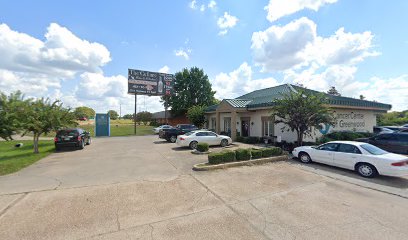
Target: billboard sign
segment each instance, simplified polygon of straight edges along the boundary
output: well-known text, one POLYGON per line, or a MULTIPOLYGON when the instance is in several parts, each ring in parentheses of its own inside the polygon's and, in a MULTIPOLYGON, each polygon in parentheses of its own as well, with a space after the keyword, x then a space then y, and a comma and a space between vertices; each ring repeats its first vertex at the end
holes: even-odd
POLYGON ((128 69, 128 93, 131 94, 144 95, 157 96, 170 95, 173 93, 174 75, 170 74, 154 72, 144 71, 142 70, 128 69))

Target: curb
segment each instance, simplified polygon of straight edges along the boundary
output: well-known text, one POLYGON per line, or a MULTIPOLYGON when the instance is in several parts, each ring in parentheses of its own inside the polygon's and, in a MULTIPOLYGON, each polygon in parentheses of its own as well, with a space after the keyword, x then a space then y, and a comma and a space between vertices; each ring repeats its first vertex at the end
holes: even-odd
POLYGON ((196 164, 192 167, 194 171, 207 171, 219 169, 224 169, 232 167, 245 166, 250 166, 268 163, 271 162, 284 161, 289 159, 287 155, 280 155, 282 156, 278 156, 266 158, 256 159, 244 161, 226 163, 214 165, 202 165, 206 163, 202 163, 196 164))
POLYGON ((211 153, 211 151, 201 152, 200 152, 196 150, 192 150, 191 153, 194 154, 199 155, 203 155, 211 153))

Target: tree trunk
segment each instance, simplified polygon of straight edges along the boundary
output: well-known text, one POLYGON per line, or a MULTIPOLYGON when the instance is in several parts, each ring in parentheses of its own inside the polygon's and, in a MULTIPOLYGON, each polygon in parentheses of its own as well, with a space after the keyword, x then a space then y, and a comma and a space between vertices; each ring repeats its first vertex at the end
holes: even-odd
POLYGON ((297 131, 297 138, 298 146, 302 146, 303 144, 303 132, 299 131, 297 131))
POLYGON ((39 147, 38 149, 39 139, 39 134, 35 133, 34 134, 34 138, 33 136, 34 140, 34 153, 37 153, 35 154, 39 153, 39 147))

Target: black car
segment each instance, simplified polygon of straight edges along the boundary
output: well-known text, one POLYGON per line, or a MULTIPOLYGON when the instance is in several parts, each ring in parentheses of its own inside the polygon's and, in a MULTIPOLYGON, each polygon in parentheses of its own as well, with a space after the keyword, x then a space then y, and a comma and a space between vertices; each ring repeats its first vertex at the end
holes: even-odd
POLYGON ((85 145, 90 145, 91 143, 91 138, 90 133, 80 128, 72 128, 70 129, 63 129, 58 131, 54 139, 55 145, 56 150, 60 150, 63 147, 76 147, 80 149, 84 149, 85 145))
POLYGON ((169 129, 164 129, 160 130, 159 134, 159 138, 165 139, 169 142, 175 143, 178 135, 181 135, 191 131, 198 130, 198 129, 195 125, 189 124, 177 124, 175 128, 169 129))
POLYGON ((370 143, 371 144, 376 146, 382 149, 390 152, 404 154, 408 154, 408 133, 406 132, 392 132, 394 133, 389 133, 379 134, 369 138, 363 138, 357 139, 357 141, 370 143))

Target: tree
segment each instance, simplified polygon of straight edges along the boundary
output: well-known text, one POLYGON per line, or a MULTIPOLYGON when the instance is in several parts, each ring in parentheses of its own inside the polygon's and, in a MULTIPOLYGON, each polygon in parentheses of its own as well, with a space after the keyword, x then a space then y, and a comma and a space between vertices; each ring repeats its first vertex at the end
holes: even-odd
POLYGON ((333 85, 328 91, 327 93, 334 96, 341 96, 341 95, 333 85))
POLYGON ((95 112, 92 108, 84 106, 79 107, 75 108, 74 113, 77 119, 82 118, 91 118, 95 116, 95 112))
POLYGON ((205 122, 205 115, 204 115, 206 107, 204 106, 200 106, 196 105, 198 106, 193 106, 188 109, 187 114, 187 118, 195 125, 199 128, 202 128, 205 122))
POLYGON ((48 99, 40 98, 42 99, 32 100, 26 101, 24 105, 25 108, 23 113, 20 113, 18 118, 20 119, 22 128, 24 131, 23 135, 29 132, 33 133, 34 149, 34 153, 39 153, 38 144, 39 138, 42 134, 46 134, 52 131, 56 131, 63 127, 72 126, 76 126, 77 124, 75 120, 76 118, 74 113, 69 109, 63 107, 61 102, 57 100, 57 101, 52 102, 48 99))
POLYGON ((359 98, 361 100, 365 100, 365 96, 364 95, 360 95, 359 98))
POLYGON ((134 119, 133 116, 133 114, 125 114, 123 117, 123 119, 134 119))
POLYGON ((143 122, 145 123, 150 122, 153 116, 152 113, 145 111, 141 111, 143 112, 138 112, 136 115, 136 120, 139 122, 143 122))
POLYGON ((175 82, 173 88, 174 95, 162 97, 162 101, 170 107, 173 115, 177 116, 184 115, 190 107, 198 105, 203 106, 207 106, 212 105, 216 102, 214 97, 215 91, 212 91, 212 87, 207 75, 205 74, 203 70, 196 67, 192 67, 191 69, 184 68, 181 72, 177 72, 175 75, 175 82))
POLYGON ((334 115, 331 109, 324 105, 328 103, 328 99, 322 94, 317 94, 302 90, 296 91, 298 92, 283 93, 281 99, 274 100, 273 115, 275 118, 275 123, 284 123, 282 130, 292 131, 296 131, 297 135, 297 142, 300 147, 303 143, 303 139, 304 135, 311 135, 315 129, 321 129, 323 124, 328 124, 333 126, 335 123, 334 115))
POLYGON ((21 122, 19 117, 25 109, 24 105, 28 103, 24 99, 24 97, 20 91, 16 91, 18 92, 12 93, 8 96, 3 93, 0 93, 0 137, 6 140, 13 140, 12 135, 17 133, 21 128, 21 122))
POLYGON ((110 119, 114 120, 118 119, 119 115, 115 110, 109 110, 108 113, 110 117, 110 119))

